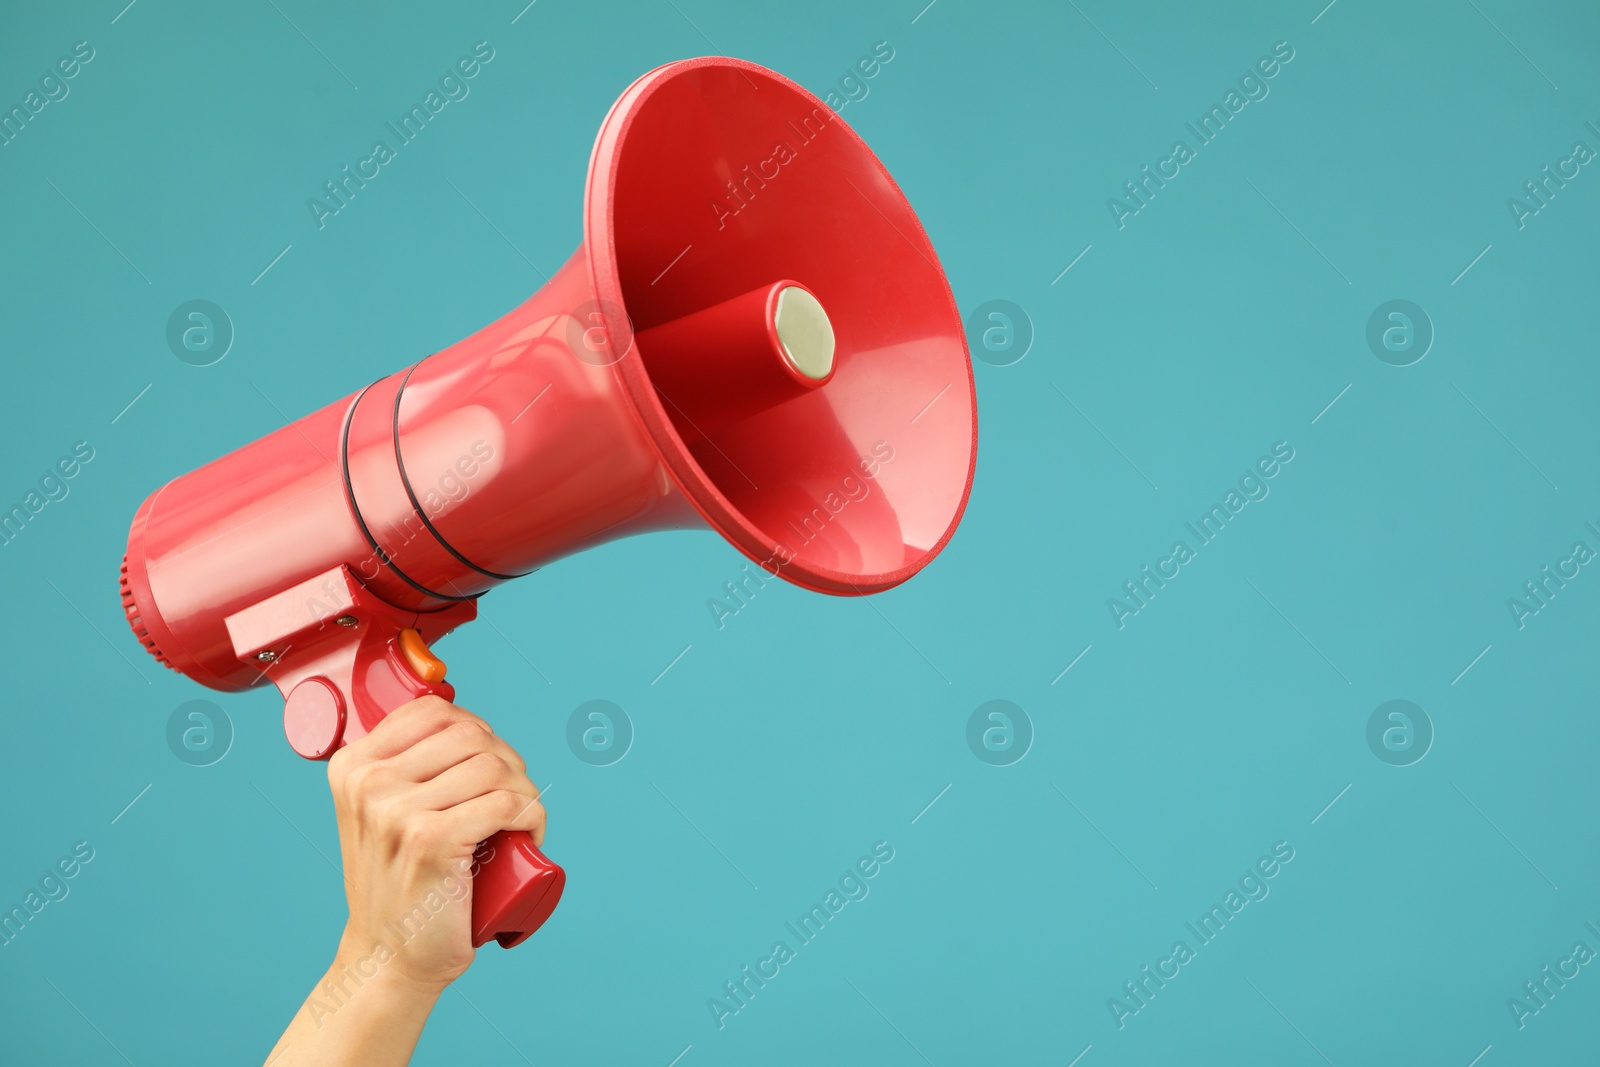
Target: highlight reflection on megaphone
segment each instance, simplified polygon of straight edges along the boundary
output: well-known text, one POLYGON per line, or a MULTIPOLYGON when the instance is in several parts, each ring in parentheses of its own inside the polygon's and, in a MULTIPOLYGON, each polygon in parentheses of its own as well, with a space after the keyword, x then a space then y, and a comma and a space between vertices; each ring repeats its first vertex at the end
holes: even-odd
MULTIPOLYGON (((640 78, 616 102, 599 131, 587 178, 584 243, 536 295, 478 333, 171 482, 151 495, 134 516, 122 572, 122 599, 135 636, 161 662, 216 690, 241 690, 270 679, 285 696, 285 733, 300 756, 323 760, 405 701, 430 693, 455 697, 428 645, 476 615, 476 598, 492 587, 592 545, 656 529, 711 528, 770 573, 807 589, 846 596, 879 592, 907 580, 950 539, 969 494, 976 449, 975 391, 960 316, 931 244, 898 187, 861 139, 815 97, 777 73, 721 56, 671 63, 640 78)), ((520 944, 554 909, 566 876, 518 830, 487 840, 473 893, 473 943, 520 944)))

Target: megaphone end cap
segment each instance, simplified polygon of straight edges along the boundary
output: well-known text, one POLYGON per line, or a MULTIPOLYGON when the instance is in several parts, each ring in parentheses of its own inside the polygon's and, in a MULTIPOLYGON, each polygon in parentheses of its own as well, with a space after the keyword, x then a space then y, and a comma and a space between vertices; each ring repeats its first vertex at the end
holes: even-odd
POLYGON ((157 600, 151 588, 145 537, 148 516, 165 487, 150 494, 142 503, 130 524, 129 535, 119 574, 120 597, 129 627, 138 643, 161 665, 211 689, 222 691, 242 691, 251 687, 252 683, 218 676, 190 654, 168 626, 157 607, 157 600))

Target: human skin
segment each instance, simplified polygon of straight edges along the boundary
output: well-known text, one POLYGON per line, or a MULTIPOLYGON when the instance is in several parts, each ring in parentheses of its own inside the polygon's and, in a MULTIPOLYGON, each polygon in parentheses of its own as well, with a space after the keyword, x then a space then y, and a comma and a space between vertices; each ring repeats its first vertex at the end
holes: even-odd
POLYGON ((349 916, 331 966, 304 1002, 265 1062, 273 1067, 385 1067, 407 1064, 428 1016, 442 991, 468 968, 475 954, 470 935, 472 857, 479 843, 501 829, 525 829, 541 844, 547 817, 521 757, 480 718, 438 697, 423 697, 390 713, 366 736, 334 753, 327 767, 337 820, 349 916))

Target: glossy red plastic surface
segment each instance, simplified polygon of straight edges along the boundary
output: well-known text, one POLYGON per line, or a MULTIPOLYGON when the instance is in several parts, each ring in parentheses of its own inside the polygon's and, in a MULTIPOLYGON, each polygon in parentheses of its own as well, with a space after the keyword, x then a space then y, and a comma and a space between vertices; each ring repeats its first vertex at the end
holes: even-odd
POLYGON ((784 353, 774 320, 781 290, 799 284, 784 278, 638 333, 635 340, 647 366, 654 389, 663 402, 681 439, 691 445, 732 425, 827 383, 833 374, 814 380, 801 373, 784 353))
POLYGON ((522 831, 502 831, 493 835, 481 845, 475 857, 479 864, 474 877, 472 924, 474 946, 479 947, 493 938, 504 948, 511 948, 522 942, 544 923, 559 902, 565 886, 566 876, 562 868, 548 860, 534 844, 531 835, 522 831))
MULTIPOLYGON (((151 495, 134 516, 123 570, 123 602, 136 637, 159 660, 212 688, 238 691, 270 678, 288 695, 309 678, 325 679, 340 700, 313 689, 291 699, 285 727, 296 750, 315 757, 358 738, 404 699, 450 687, 418 680, 393 645, 398 630, 414 626, 429 643, 476 613, 473 598, 497 584, 595 544, 650 530, 709 526, 771 572, 803 587, 838 594, 874 593, 902 582, 928 563, 951 537, 969 494, 976 449, 975 391, 959 314, 930 242, 898 187, 857 135, 815 97, 778 74, 736 59, 703 58, 665 65, 636 81, 609 112, 596 141, 585 194, 585 242, 538 293, 493 324, 440 352, 173 481, 151 495), (833 376, 824 384, 739 409, 707 436, 686 443, 651 379, 650 331, 786 278, 800 282, 825 306, 837 340, 833 376), (327 606, 345 602, 357 625, 343 626, 327 606)), ((543 896, 517 880, 502 903, 524 923, 555 902, 547 870, 543 896)), ((536 872, 524 848, 506 848, 514 869, 536 872)))
POLYGON ((636 82, 613 107, 596 142, 586 202, 586 240, 601 305, 625 307, 636 333, 780 278, 796 278, 816 295, 831 320, 837 341, 832 381, 738 423, 702 442, 685 446, 650 382, 648 352, 618 362, 630 396, 676 480, 710 525, 751 558, 796 585, 837 594, 875 593, 901 583, 926 565, 952 536, 970 491, 978 440, 973 378, 960 315, 931 243, 894 180, 852 129, 808 91, 769 70, 737 59, 703 58, 664 66, 636 82))
POLYGON ((336 686, 324 676, 306 677, 294 685, 285 696, 284 725, 286 737, 292 749, 303 758, 317 760, 328 758, 342 743, 347 717, 345 700, 336 686))
POLYGON ((965 503, 975 462, 976 422, 971 367, 956 306, 920 223, 880 163, 838 116, 789 80, 742 60, 707 58, 671 64, 642 77, 619 99, 601 129, 589 170, 585 243, 532 299, 469 338, 170 483, 144 502, 130 532, 127 583, 148 642, 172 665, 207 685, 231 690, 258 683, 259 673, 236 659, 221 620, 271 593, 344 564, 371 591, 400 609, 430 612, 590 545, 648 530, 709 525, 770 571, 807 588, 848 595, 889 589, 925 565, 951 537, 965 503), (804 283, 827 308, 837 341, 833 379, 686 445, 658 397, 633 335, 786 277, 804 283))

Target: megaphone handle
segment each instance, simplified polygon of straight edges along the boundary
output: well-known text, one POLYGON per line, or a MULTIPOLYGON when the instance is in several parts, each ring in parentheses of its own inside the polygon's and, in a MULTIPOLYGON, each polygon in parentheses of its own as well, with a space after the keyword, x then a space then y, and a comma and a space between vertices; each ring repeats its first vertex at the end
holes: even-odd
POLYGON ((480 844, 476 855, 472 910, 472 944, 478 948, 493 938, 504 948, 511 948, 522 942, 541 926, 559 902, 565 883, 565 870, 544 856, 526 830, 499 831, 480 844))
MULTIPOLYGON (((476 616, 475 601, 465 599, 439 611, 420 613, 399 610, 365 589, 343 565, 230 615, 226 621, 239 659, 258 668, 284 694, 284 729, 291 748, 305 759, 326 760, 342 745, 361 739, 390 712, 419 697, 436 695, 453 702, 456 690, 445 680, 446 667, 427 644, 476 616)), ((548 918, 560 899, 566 878, 563 869, 546 858, 525 831, 500 831, 481 843, 475 853, 472 936, 474 948, 493 940, 508 948, 522 942, 548 918)))
MULTIPOLYGON (((475 853, 471 927, 473 947, 480 947, 493 938, 505 949, 521 943, 544 923, 559 901, 565 882, 565 871, 542 854, 528 831, 502 830, 480 843, 475 853)), ((401 629, 394 639, 395 655, 389 661, 409 669, 416 688, 454 701, 455 688, 444 681, 445 665, 428 648, 417 629, 401 629)))
MULTIPOLYGON (((293 657, 250 651, 283 693, 283 729, 293 750, 309 760, 326 760, 340 746, 361 738, 391 711, 421 696, 444 696, 447 702, 456 700, 456 688, 445 680, 445 665, 430 649, 416 626, 429 627, 435 637, 472 616, 470 600, 447 622, 399 612, 357 591, 352 612, 338 616, 338 625, 318 626, 293 657)), ((562 895, 567 873, 545 857, 526 830, 502 830, 478 845, 472 883, 472 948, 495 940, 508 949, 523 942, 547 919, 562 895)))

